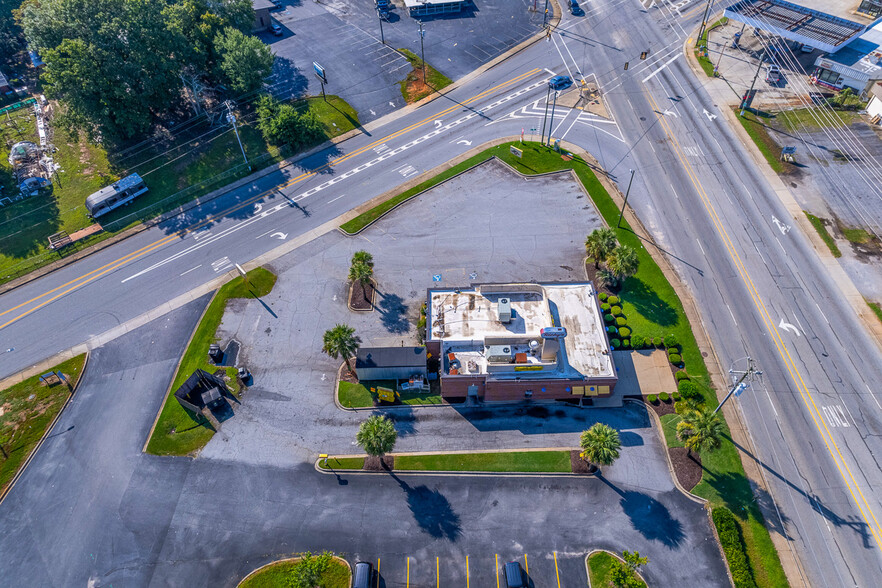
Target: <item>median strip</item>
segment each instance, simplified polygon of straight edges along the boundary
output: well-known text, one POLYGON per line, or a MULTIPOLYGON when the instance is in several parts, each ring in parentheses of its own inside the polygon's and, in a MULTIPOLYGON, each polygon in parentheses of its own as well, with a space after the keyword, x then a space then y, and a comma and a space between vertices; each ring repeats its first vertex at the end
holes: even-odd
MULTIPOLYGON (((473 472, 504 473, 573 473, 571 450, 526 450, 518 451, 460 453, 405 454, 387 455, 386 458, 392 458, 393 464, 389 471, 473 472)), ((365 456, 353 456, 339 457, 331 456, 318 460, 318 467, 325 471, 345 470, 356 471, 365 469, 365 456)))

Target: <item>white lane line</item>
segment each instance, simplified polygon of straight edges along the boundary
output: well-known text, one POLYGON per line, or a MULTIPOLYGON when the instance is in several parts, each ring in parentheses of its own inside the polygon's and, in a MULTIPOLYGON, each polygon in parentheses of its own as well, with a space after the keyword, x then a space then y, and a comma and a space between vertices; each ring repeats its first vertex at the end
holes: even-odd
MULTIPOLYGON (((563 118, 554 129, 551 133, 552 137, 557 132, 564 123, 565 122, 567 117, 572 113, 572 110, 571 110, 567 112, 563 118)), ((575 119, 578 120, 578 117, 575 119)))
POLYGON ((200 264, 196 266, 195 267, 180 274, 180 276, 182 276, 195 270, 203 266, 200 264))
POLYGON ((646 83, 650 79, 659 73, 663 70, 681 55, 679 52, 670 59, 663 65, 652 73, 642 80, 642 83, 646 83))
POLYGON ((571 59, 575 68, 576 68, 576 73, 580 74, 581 82, 582 80, 583 86, 586 82, 584 76, 582 74, 578 64, 569 49, 564 39, 565 39, 563 35, 561 35, 561 42, 571 59))
POLYGON ((881 410, 882 410, 882 406, 876 398, 874 394, 872 392, 869 386, 865 383, 865 387, 867 388, 868 392, 875 402, 880 409, 881 410))
POLYGON ((855 427, 857 427, 857 423, 852 414, 849 408, 845 402, 843 400, 843 405, 851 418, 852 421, 855 427))
POLYGON ((327 204, 330 204, 344 197, 346 195, 344 194, 343 194, 327 202, 327 204))
POLYGON ((819 305, 816 302, 816 308, 817 308, 819 313, 824 319, 827 323, 829 326, 830 324, 830 323, 826 316, 824 314, 819 305))
POLYGON ((736 320, 732 311, 728 304, 726 304, 727 308, 729 311, 731 317, 736 327, 738 326, 737 320, 736 320))
POLYGON ((270 230, 265 232, 254 238, 257 239, 258 239, 275 231, 276 231, 276 229, 272 229, 270 230))
POLYGON ((699 239, 696 239, 696 240, 701 251, 704 256, 707 257, 707 256, 703 248, 699 239))

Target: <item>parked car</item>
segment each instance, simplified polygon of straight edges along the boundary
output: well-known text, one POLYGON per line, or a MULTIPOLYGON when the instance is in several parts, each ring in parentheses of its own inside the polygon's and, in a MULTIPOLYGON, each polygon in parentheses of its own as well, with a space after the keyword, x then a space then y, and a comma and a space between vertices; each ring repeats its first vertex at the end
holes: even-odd
POLYGON ((524 579, 523 571, 520 566, 519 562, 514 561, 506 564, 504 569, 504 573, 506 584, 506 588, 526 588, 527 585, 524 579))
POLYGON ((766 81, 767 83, 774 84, 778 83, 781 79, 781 72, 780 67, 774 64, 767 65, 766 81))
POLYGON ((814 51, 814 47, 811 46, 806 44, 802 44, 801 49, 800 47, 801 52, 806 53, 811 53, 814 51))
POLYGON ((282 27, 278 24, 276 23, 272 23, 271 25, 271 29, 274 35, 277 36, 281 36, 283 35, 283 31, 282 27))
POLYGON ((570 5, 570 10, 572 15, 577 16, 584 15, 584 11, 581 8, 577 0, 571 0, 570 5))
POLYGON ((562 75, 556 75, 549 80, 549 87, 553 90, 562 90, 572 85, 572 80, 568 76, 562 75))

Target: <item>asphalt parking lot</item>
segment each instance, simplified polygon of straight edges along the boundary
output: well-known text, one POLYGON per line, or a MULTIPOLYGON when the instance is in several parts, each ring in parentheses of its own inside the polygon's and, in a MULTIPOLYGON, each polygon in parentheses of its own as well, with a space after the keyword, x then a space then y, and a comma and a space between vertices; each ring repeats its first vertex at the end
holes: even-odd
MULTIPOLYGON (((399 84, 411 69, 406 59, 394 49, 406 48, 420 55, 419 24, 409 16, 401 1, 393 7, 389 21, 382 24, 386 44, 382 42, 373 0, 324 0, 320 2, 286 0, 281 8, 271 11, 272 19, 283 27, 283 36, 277 37, 267 31, 259 36, 271 46, 277 57, 271 82, 273 93, 282 98, 321 94, 321 85, 314 73, 312 63, 316 61, 325 68, 328 79, 326 92, 341 96, 358 111, 361 122, 365 123, 404 106, 399 84)), ((473 4, 460 14, 423 19, 425 31, 424 42, 426 61, 452 79, 456 80, 533 35, 541 28, 542 15, 529 10, 532 0, 489 0, 473 4)))

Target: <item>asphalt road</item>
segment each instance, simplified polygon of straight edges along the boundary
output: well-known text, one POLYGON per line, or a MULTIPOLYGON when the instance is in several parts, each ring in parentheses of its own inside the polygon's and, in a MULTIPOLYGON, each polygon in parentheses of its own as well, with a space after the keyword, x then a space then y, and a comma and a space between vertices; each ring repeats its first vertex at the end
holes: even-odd
POLYGON ((783 528, 792 540, 808 581, 820 585, 873 585, 879 577, 882 545, 879 451, 882 409, 875 395, 882 380, 882 355, 834 284, 798 227, 791 227, 786 211, 764 177, 753 165, 716 106, 678 54, 701 12, 688 7, 685 19, 665 6, 644 11, 639 3, 596 2, 584 19, 565 18, 556 34, 421 109, 390 120, 339 146, 340 153, 322 153, 303 164, 320 172, 285 178, 272 174, 256 184, 0 297, 3 348, 15 348, 0 357, 0 374, 7 375, 162 304, 215 277, 233 261, 249 260, 426 170, 491 137, 516 134, 540 120, 548 72, 596 75, 616 119, 614 126, 559 111, 554 133, 590 150, 615 177, 626 180, 629 167, 639 170, 629 201, 669 255, 695 297, 723 364, 751 355, 764 372, 764 379, 738 400, 777 505, 768 524, 783 528), (283 190, 296 204, 264 191, 286 182, 283 190), (638 54, 650 46, 651 58, 641 63, 638 54), (210 215, 238 207, 216 219, 210 215), (329 170, 320 166, 337 156, 329 170), (205 222, 200 231, 187 228, 205 222))

